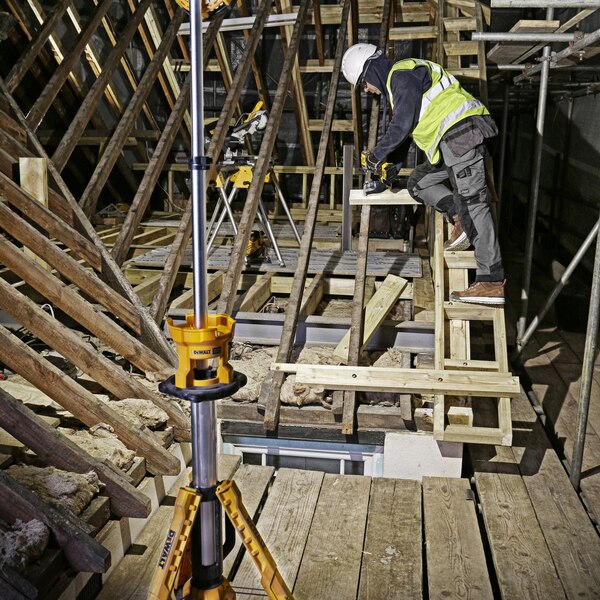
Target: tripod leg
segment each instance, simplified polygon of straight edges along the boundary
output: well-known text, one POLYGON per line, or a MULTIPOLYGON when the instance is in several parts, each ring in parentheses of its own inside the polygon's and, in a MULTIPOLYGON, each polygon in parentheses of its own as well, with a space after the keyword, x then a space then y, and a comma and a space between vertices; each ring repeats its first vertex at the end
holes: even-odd
POLYGON ((270 600, 293 600, 293 596, 277 567, 276 563, 243 504, 240 490, 232 479, 221 483, 216 492, 225 512, 236 528, 248 553, 252 558, 261 576, 261 583, 270 600))
POLYGON ((267 231, 270 239, 272 240, 274 250, 275 250, 280 266, 284 267, 285 263, 283 259, 278 245, 275 238, 273 230, 267 216, 262 200, 260 199, 258 209, 258 215, 260 220, 267 231))

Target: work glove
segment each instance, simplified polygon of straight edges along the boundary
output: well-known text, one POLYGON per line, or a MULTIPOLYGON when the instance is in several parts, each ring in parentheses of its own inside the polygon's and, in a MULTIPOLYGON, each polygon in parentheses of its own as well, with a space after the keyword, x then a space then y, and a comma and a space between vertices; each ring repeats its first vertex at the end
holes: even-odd
POLYGON ((361 166, 364 170, 369 171, 373 174, 379 176, 381 175, 381 168, 383 164, 383 161, 378 160, 375 156, 372 151, 366 150, 361 153, 361 166))

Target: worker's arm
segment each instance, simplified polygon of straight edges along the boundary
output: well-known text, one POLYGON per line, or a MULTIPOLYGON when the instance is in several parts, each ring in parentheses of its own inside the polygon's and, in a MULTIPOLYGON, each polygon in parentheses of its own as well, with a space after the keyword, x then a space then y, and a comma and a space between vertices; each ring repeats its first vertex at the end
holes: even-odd
POLYGON ((423 90, 428 89, 431 80, 425 68, 418 68, 411 71, 398 71, 393 74, 390 84, 393 97, 394 108, 392 117, 384 135, 372 151, 377 161, 385 161, 388 156, 403 143, 412 132, 418 121, 421 105, 423 90), (424 75, 429 82, 424 81, 424 75))

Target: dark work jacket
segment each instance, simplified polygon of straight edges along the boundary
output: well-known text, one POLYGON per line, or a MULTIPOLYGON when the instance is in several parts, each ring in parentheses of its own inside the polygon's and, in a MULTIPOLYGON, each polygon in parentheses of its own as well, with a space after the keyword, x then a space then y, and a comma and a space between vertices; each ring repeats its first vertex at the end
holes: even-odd
MULTIPOLYGON (((392 116, 384 135, 372 150, 377 160, 384 161, 407 140, 417 124, 421 108, 422 96, 431 88, 431 79, 427 67, 417 67, 412 70, 398 70, 393 73, 390 82, 394 108, 392 116)), ((384 114, 386 113, 388 104, 387 79, 390 71, 395 62, 383 55, 369 61, 363 79, 380 90, 384 114)), ((492 137, 498 133, 492 118, 486 115, 484 116, 468 117, 462 122, 457 123, 445 134, 444 138, 458 129, 463 131, 468 130, 477 135, 468 135, 469 141, 463 140, 471 147, 476 147, 476 137, 480 144, 484 138, 492 137)), ((460 155, 465 152, 464 148, 460 155)))

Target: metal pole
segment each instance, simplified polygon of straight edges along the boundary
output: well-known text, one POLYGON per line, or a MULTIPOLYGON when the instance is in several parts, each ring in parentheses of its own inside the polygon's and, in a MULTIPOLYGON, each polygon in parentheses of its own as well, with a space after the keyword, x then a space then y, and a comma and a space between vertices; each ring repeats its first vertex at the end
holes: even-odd
MULTIPOLYGON (((205 200, 205 168, 203 120, 204 105, 203 90, 203 54, 201 2, 190 2, 191 90, 190 110, 192 119, 192 156, 191 161, 192 205, 193 280, 194 302, 194 323, 196 329, 205 329, 207 324, 208 306, 206 275, 207 267, 205 240, 206 211, 205 200)), ((192 402, 191 420, 192 442, 192 486, 199 490, 211 488, 217 484, 216 437, 216 419, 215 402, 192 402)), ((194 525, 194 540, 200 544, 192 544, 192 571, 195 565, 206 567, 222 564, 221 505, 215 498, 208 498, 201 501, 200 514, 194 525)), ((207 361, 199 361, 199 368, 206 368, 207 361)), ((201 572, 193 572, 193 579, 202 577, 201 572)))
POLYGON ((572 274, 585 255, 594 240, 597 236, 600 226, 599 220, 592 229, 571 261, 549 296, 543 306, 528 327, 521 340, 521 344, 515 351, 513 358, 515 358, 521 354, 524 348, 550 308, 553 304, 559 294, 568 282, 572 274))
POLYGON ((208 312, 206 281, 205 224, 205 189, 203 115, 204 108, 203 87, 203 70, 202 25, 201 2, 190 2, 191 34, 191 98, 190 109, 192 120, 192 141, 191 180, 193 263, 193 281, 195 325, 196 329, 203 329, 206 325, 206 316, 208 312))
MULTIPOLYGON (((600 302, 600 235, 597 239, 593 278, 584 355, 582 370, 575 442, 574 442, 570 476, 571 482, 575 489, 579 491, 587 424, 593 378, 594 366, 597 344, 600 302)), ((599 219, 597 227, 600 223, 599 219)))
POLYGON ((573 42, 577 39, 574 33, 538 33, 484 32, 473 32, 471 37, 472 41, 497 42, 530 42, 534 43, 539 42, 573 42))
MULTIPOLYGON (((564 58, 577 53, 583 50, 590 45, 595 43, 600 40, 600 29, 598 29, 593 32, 585 35, 582 39, 574 42, 564 49, 552 56, 553 63, 557 63, 564 58)), ((526 73, 518 76, 514 79, 514 83, 518 83, 526 79, 533 74, 543 69, 547 61, 544 61, 542 65, 535 65, 528 69, 526 73)), ((549 11, 553 9, 548 9, 549 11)))
MULTIPOLYGON (((521 311, 517 326, 517 338, 516 342, 517 348, 521 348, 521 339, 525 331, 527 317, 532 265, 536 218, 539 199, 539 190, 543 145, 544 126, 548 85, 550 46, 545 46, 543 50, 543 63, 538 102, 533 171, 530 192, 530 201, 523 274, 521 297, 521 311)), ((552 21, 554 10, 549 8, 546 14, 546 19, 552 21)))
POLYGON ((509 97, 510 87, 506 84, 504 91, 504 101, 502 115, 502 125, 500 145, 499 167, 497 191, 498 199, 498 223, 501 223, 501 212, 504 187, 504 175, 505 165, 506 145, 508 124, 509 102, 509 97))
POLYGON ((587 8, 600 7, 600 0, 491 0, 491 7, 494 8, 587 8))
POLYGON ((352 209, 349 203, 350 190, 352 186, 353 164, 354 146, 349 144, 343 145, 343 185, 342 208, 342 251, 350 251, 352 248, 352 209))

